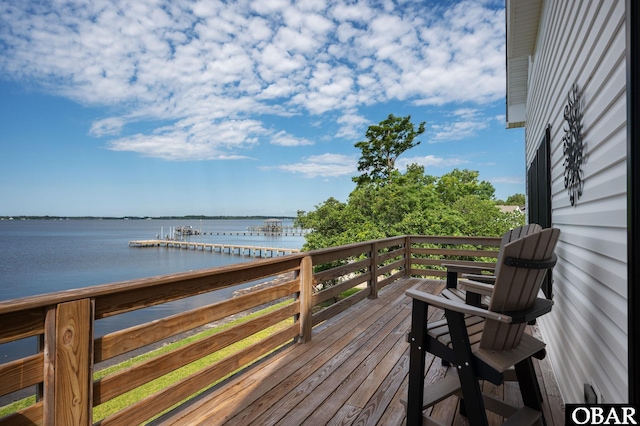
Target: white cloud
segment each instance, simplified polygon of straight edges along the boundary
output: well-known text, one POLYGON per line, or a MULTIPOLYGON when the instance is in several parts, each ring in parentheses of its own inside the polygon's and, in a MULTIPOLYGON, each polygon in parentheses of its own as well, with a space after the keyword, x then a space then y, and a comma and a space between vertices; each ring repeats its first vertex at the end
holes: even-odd
POLYGON ((361 129, 370 122, 366 118, 354 112, 346 112, 345 114, 337 118, 336 122, 340 125, 340 127, 336 135, 336 137, 340 138, 355 139, 362 136, 361 129))
POLYGON ((468 121, 460 121, 435 125, 431 126, 433 135, 430 140, 430 142, 438 142, 450 140, 459 140, 474 136, 478 131, 487 128, 490 124, 485 120, 470 120, 468 121))
POLYGON ((453 111, 451 114, 457 121, 446 122, 430 126, 429 132, 430 142, 432 143, 453 140, 459 140, 471 137, 477 134, 481 130, 488 128, 494 118, 485 116, 481 111, 475 108, 461 108, 453 111))
POLYGON ((262 170, 270 170, 275 169, 301 175, 306 178, 325 177, 337 177, 354 174, 357 170, 356 161, 355 157, 338 154, 332 154, 328 153, 320 155, 311 156, 298 163, 288 164, 270 167, 263 167, 262 170))
POLYGON ((284 131, 280 131, 271 137, 271 144, 282 146, 294 146, 313 145, 313 142, 305 138, 297 138, 291 135, 284 131))
POLYGON ((405 158, 399 158, 396 164, 399 169, 406 169, 407 166, 411 164, 416 164, 426 167, 424 168, 439 167, 453 167, 461 165, 468 163, 468 161, 460 158, 446 158, 430 155, 426 155, 428 156, 405 158))
MULTIPOLYGON (((0 78, 34 83, 49 92, 86 104, 109 107, 112 116, 95 121, 88 132, 97 136, 113 136, 124 130, 124 122, 166 120, 175 123, 144 134, 122 135, 108 144, 111 149, 127 149, 143 155, 169 159, 236 158, 264 132, 263 113, 287 116, 294 114, 328 115, 342 117, 337 137, 353 137, 360 123, 344 117, 362 117, 361 109, 378 103, 406 101, 419 105, 440 105, 452 103, 483 104, 504 97, 504 12, 481 2, 463 0, 447 9, 424 2, 375 2, 336 0, 291 2, 287 0, 239 1, 226 3, 190 0, 115 0, 111 1, 73 0, 61 3, 5 2, 0 7, 0 78), (252 125, 225 138, 197 133, 198 125, 177 125, 185 120, 218 130, 231 120, 252 125)), ((483 128, 483 122, 461 115, 458 122, 434 130, 436 140, 458 139, 483 128)))
POLYGON ((452 113, 454 116, 463 117, 461 118, 471 119, 479 117, 482 113, 476 108, 461 108, 453 111, 452 113))
POLYGON ((267 15, 281 12, 291 5, 288 0, 259 0, 251 3, 251 7, 254 11, 258 13, 267 15))
POLYGON ((155 157, 171 160, 219 160, 238 159, 247 157, 235 153, 240 148, 251 145, 256 144, 258 136, 267 133, 262 127, 260 122, 253 120, 233 120, 220 123, 200 122, 190 119, 186 119, 172 125, 158 129, 152 134, 138 134, 128 137, 124 137, 110 142, 108 148, 117 151, 133 151, 146 156, 155 157))
POLYGON ((350 21, 363 23, 370 20, 374 13, 372 9, 370 9, 368 5, 363 3, 353 4, 337 3, 332 9, 332 14, 335 19, 340 22, 350 21))
POLYGON ((90 135, 98 137, 109 135, 118 135, 126 123, 125 119, 121 117, 111 117, 100 120, 93 123, 89 131, 90 135))

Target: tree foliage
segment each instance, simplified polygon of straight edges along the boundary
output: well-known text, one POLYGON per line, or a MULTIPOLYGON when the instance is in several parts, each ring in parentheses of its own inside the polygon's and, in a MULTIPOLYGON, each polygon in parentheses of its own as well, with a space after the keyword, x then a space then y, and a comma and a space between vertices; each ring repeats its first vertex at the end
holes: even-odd
POLYGON ((403 174, 395 168, 395 161, 400 154, 417 144, 412 140, 424 131, 424 123, 415 131, 409 117, 398 118, 391 115, 378 126, 371 126, 367 133, 368 141, 355 144, 363 151, 358 167, 364 174, 354 180, 357 184, 345 203, 330 197, 310 212, 299 211, 295 224, 312 230, 306 237, 305 249, 309 250, 401 235, 499 236, 509 229, 524 224, 524 215, 517 213, 503 213, 496 205, 493 186, 488 181, 480 181, 478 171, 456 169, 439 177, 426 174, 423 166, 411 164, 403 174), (398 125, 400 130, 394 132, 395 136, 384 136, 383 129, 398 125))
POLYGON ((494 198, 495 191, 492 185, 486 181, 478 182, 479 172, 475 171, 454 169, 453 171, 441 177, 437 184, 437 190, 441 197, 443 202, 448 203, 453 203, 457 200, 464 197, 473 195, 481 199, 489 200, 494 198))
POLYGON ((526 203, 525 195, 521 193, 517 193, 510 196, 509 196, 505 202, 505 205, 511 205, 524 206, 526 203))
POLYGON ((401 235, 499 236, 509 229, 524 224, 524 215, 517 213, 502 213, 492 197, 493 189, 489 183, 478 181, 477 172, 457 169, 440 177, 425 175, 421 166, 412 166, 404 174, 394 173, 386 185, 378 186, 372 183, 356 185, 345 204, 331 197, 310 212, 298 211, 297 225, 313 230, 306 237, 305 249, 309 250, 401 235), (464 191, 451 191, 463 187, 464 191))
POLYGON ((398 117, 391 114, 377 125, 371 125, 366 132, 366 141, 357 142, 355 146, 361 150, 361 157, 358 163, 358 171, 364 173, 352 179, 359 184, 373 183, 377 185, 383 185, 388 182, 395 168, 395 162, 402 153, 420 143, 413 140, 425 131, 425 122, 420 123, 417 130, 411 121, 411 116, 398 117))

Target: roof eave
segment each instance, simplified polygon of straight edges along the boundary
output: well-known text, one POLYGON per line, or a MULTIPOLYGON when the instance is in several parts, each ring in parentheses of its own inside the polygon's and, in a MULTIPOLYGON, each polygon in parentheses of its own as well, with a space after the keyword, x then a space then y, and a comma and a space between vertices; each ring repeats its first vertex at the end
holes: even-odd
POLYGON ((526 105, 528 85, 528 78, 530 59, 534 54, 543 0, 506 0, 506 107, 506 128, 524 127, 526 123, 526 105))

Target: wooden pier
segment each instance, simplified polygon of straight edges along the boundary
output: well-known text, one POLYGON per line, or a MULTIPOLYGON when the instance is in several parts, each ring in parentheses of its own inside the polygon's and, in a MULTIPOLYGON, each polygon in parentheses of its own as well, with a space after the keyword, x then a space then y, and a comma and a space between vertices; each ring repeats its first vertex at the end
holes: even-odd
POLYGON ((311 231, 307 230, 303 230, 298 228, 286 228, 280 231, 266 231, 258 229, 260 227, 248 227, 248 231, 225 231, 221 232, 217 231, 202 231, 199 235, 219 235, 242 236, 276 236, 280 237, 283 236, 304 236, 311 231))
POLYGON ((129 247, 160 247, 186 249, 198 250, 234 254, 246 256, 261 257, 272 257, 300 252, 300 249, 274 247, 254 246, 231 244, 194 242, 173 240, 163 240, 158 239, 154 240, 147 240, 129 241, 129 247))

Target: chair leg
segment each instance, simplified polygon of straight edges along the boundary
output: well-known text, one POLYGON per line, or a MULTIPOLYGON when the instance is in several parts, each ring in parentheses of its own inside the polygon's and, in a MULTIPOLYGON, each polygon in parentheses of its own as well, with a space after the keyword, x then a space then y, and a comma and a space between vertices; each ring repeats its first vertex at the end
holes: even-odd
POLYGON ((463 314, 456 312, 445 310, 445 314, 449 325, 449 331, 456 356, 456 366, 461 387, 464 403, 464 409, 471 425, 476 426, 487 426, 488 422, 481 390, 477 374, 472 359, 472 352, 467 332, 463 314))
POLYGON ((427 321, 428 305, 421 301, 414 299, 412 310, 412 320, 411 331, 409 336, 410 350, 409 380, 408 387, 407 412, 407 426, 418 426, 422 425, 422 412, 424 396, 425 354, 426 349, 425 345, 427 340, 427 321))
POLYGON ((447 271, 446 280, 446 288, 455 288, 457 287, 457 283, 458 273, 456 272, 451 271, 447 271))
POLYGON ((526 406, 541 412, 542 414, 541 420, 543 425, 546 425, 542 408, 542 393, 536 376, 535 371, 531 357, 529 357, 515 365, 515 369, 524 404, 526 406))
POLYGON ((459 403, 459 412, 462 416, 467 417, 467 413, 465 405, 465 400, 462 398, 460 398, 459 403))
POLYGON ((482 303, 481 302, 481 295, 467 291, 466 295, 465 296, 465 303, 466 303, 473 306, 480 307, 482 303))

